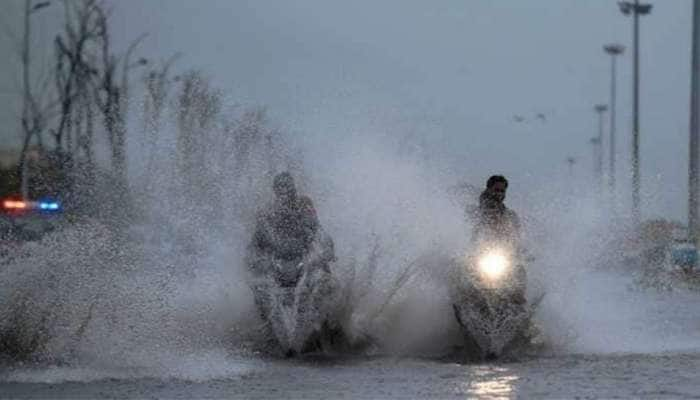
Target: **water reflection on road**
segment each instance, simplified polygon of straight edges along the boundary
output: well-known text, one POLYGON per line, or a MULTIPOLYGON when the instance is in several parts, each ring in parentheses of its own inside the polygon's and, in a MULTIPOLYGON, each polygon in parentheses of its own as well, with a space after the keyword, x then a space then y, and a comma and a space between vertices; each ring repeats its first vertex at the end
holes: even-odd
POLYGON ((456 399, 474 398, 485 399, 536 398, 633 398, 656 399, 696 398, 700 390, 700 354, 692 352, 654 355, 578 355, 530 358, 526 360, 490 363, 469 363, 422 359, 398 359, 393 357, 287 361, 281 360, 232 359, 217 368, 207 362, 179 366, 179 373, 128 375, 135 372, 101 375, 68 367, 50 368, 50 374, 41 369, 0 370, 0 398, 101 398, 108 397, 131 398, 225 398, 258 399, 281 398, 325 399, 330 398, 414 399, 425 398, 456 399), (187 378, 186 367, 198 374, 187 378), (213 373, 209 380, 202 371, 213 373))
POLYGON ((469 395, 484 399, 507 399, 516 397, 515 386, 520 378, 506 367, 480 366, 475 368, 471 380, 467 385, 466 391, 469 395))

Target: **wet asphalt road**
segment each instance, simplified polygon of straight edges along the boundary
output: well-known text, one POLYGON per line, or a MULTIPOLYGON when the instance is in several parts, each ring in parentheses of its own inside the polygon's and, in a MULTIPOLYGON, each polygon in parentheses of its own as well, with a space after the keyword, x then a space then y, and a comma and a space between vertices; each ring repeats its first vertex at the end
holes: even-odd
POLYGON ((390 358, 308 359, 297 361, 271 361, 251 360, 249 365, 243 360, 239 374, 209 379, 155 378, 151 377, 111 378, 94 380, 78 378, 67 369, 53 371, 49 380, 41 371, 23 370, 5 371, 0 382, 0 398, 141 398, 158 399, 221 398, 244 399, 289 398, 309 399, 352 398, 392 399, 397 398, 438 398, 453 399, 476 398, 640 398, 656 399, 700 398, 700 352, 652 355, 581 355, 534 357, 522 361, 490 363, 466 363, 450 360, 390 358), (63 374, 73 381, 64 381, 63 374))

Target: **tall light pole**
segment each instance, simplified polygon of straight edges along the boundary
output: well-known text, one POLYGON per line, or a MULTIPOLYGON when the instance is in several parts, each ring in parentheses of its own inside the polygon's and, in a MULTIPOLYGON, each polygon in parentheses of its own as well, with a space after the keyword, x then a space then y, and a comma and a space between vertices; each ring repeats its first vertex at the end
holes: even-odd
POLYGON ((640 172, 639 149, 639 15, 647 15, 651 12, 652 4, 642 4, 637 0, 633 2, 627 1, 621 1, 617 4, 624 15, 633 15, 633 112, 632 175, 632 186, 633 192, 632 196, 633 208, 633 217, 636 223, 640 221, 640 172))
POLYGON ((592 146, 593 152, 593 169, 594 179, 599 179, 600 175, 600 169, 599 171, 600 164, 599 162, 601 158, 600 156, 602 144, 599 137, 595 136, 590 139, 589 142, 592 146))
POLYGON ((572 180, 573 180, 573 168, 576 162, 576 158, 575 158, 571 156, 566 159, 568 166, 569 179, 572 180))
POLYGON ((597 154, 597 165, 596 170, 598 177, 599 190, 602 192, 603 184, 603 149, 604 113, 608 110, 608 106, 604 104, 598 104, 594 106, 594 110, 598 115, 598 132, 597 141, 599 146, 597 154))
POLYGON ((700 0, 694 0, 693 9, 692 45, 691 68, 691 83, 690 116, 689 155, 689 189, 688 212, 688 230, 689 238, 695 242, 698 240, 698 211, 698 197, 700 186, 698 174, 700 167, 699 153, 700 137, 700 129, 699 112, 698 108, 700 105, 700 64, 700 0))
POLYGON ((609 137, 609 180, 610 194, 614 202, 615 191, 616 187, 616 139, 615 135, 616 131, 616 58, 624 52, 624 46, 617 44, 604 45, 604 51, 611 56, 611 75, 610 98, 609 104, 610 108, 609 137))

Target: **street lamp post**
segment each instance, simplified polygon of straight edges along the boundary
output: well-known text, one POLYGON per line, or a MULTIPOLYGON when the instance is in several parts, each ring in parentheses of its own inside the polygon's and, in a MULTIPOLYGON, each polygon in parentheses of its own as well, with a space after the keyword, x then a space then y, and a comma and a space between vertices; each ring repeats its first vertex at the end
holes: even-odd
POLYGON ((610 99, 609 145, 609 179, 610 195, 614 202, 615 191, 616 187, 616 130, 616 57, 624 52, 624 46, 617 44, 604 45, 604 51, 611 56, 611 76, 610 99))
POLYGON ((599 190, 602 192, 603 184, 603 146, 604 117, 604 113, 608 110, 608 106, 604 104, 598 104, 594 106, 594 110, 598 115, 598 132, 597 141, 598 145, 597 160, 597 165, 596 170, 598 177, 599 190))
POLYGON ((689 156, 689 186, 688 209, 688 230, 689 238, 697 244, 698 236, 699 213, 698 206, 698 199, 700 184, 698 175, 700 168, 699 150, 700 142, 700 119, 699 121, 700 92, 700 0, 694 0, 693 9, 692 45, 691 68, 691 82, 690 115, 689 156))
POLYGON ((600 157, 601 149, 601 141, 599 137, 595 136, 590 139, 589 142, 592 146, 593 152, 593 167, 594 179, 598 180, 600 176, 600 169, 599 171, 601 156, 600 157))
POLYGON ((639 222, 640 216, 640 172, 639 149, 639 15, 647 15, 651 12, 652 4, 642 4, 637 0, 632 1, 620 1, 618 4, 621 11, 624 15, 633 15, 633 139, 632 148, 633 152, 632 157, 632 186, 633 192, 632 196, 633 208, 633 217, 636 222, 639 222))
POLYGON ((576 162, 576 158, 575 158, 571 156, 567 158, 566 161, 568 165, 569 179, 572 180, 573 180, 573 168, 576 162))

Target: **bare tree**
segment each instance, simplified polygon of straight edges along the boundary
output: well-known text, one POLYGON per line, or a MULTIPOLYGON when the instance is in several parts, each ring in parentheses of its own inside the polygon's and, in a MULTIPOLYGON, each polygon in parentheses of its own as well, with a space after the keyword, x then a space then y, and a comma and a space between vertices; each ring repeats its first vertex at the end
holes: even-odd
POLYGON ((180 53, 176 53, 167 60, 161 67, 153 69, 145 75, 144 80, 145 87, 144 112, 144 136, 148 145, 149 153, 148 170, 150 171, 153 164, 156 151, 157 140, 160 128, 163 110, 166 104, 172 84, 179 80, 179 76, 174 78, 170 77, 170 69, 175 61, 180 57, 180 53))
POLYGON ((100 43, 102 47, 95 81, 94 94, 97 105, 102 114, 104 126, 108 137, 111 153, 112 169, 118 181, 125 185, 126 181, 127 160, 126 155, 126 123, 129 95, 129 71, 135 66, 147 64, 147 60, 143 58, 138 59, 135 63, 131 63, 131 56, 138 45, 147 35, 142 35, 131 43, 124 55, 120 57, 111 50, 111 38, 108 27, 108 15, 100 4, 96 4, 95 9, 98 14, 99 32, 100 43), (117 70, 121 66, 121 74, 117 70))
POLYGON ((90 78, 98 72, 90 63, 89 58, 90 52, 97 43, 102 27, 99 19, 98 4, 96 0, 83 0, 79 3, 72 1, 64 1, 65 17, 64 31, 54 39, 56 59, 56 66, 54 75, 60 108, 59 120, 56 128, 51 131, 55 141, 56 150, 60 152, 65 151, 74 156, 80 149, 89 163, 93 162, 92 151, 94 124, 94 116, 92 100, 92 95, 89 89, 90 78))
POLYGON ((208 80, 201 71, 193 70, 184 74, 181 80, 180 92, 177 98, 176 110, 178 131, 177 144, 178 168, 182 177, 186 178, 189 183, 193 183, 196 176, 202 174, 206 169, 207 156, 206 151, 211 140, 210 132, 214 129, 222 107, 221 91, 212 88, 208 80))
MULTIPOLYGON (((21 53, 22 79, 22 86, 23 88, 22 101, 21 127, 23 140, 18 166, 18 170, 20 177, 20 191, 25 198, 28 193, 27 158, 32 139, 36 138, 41 148, 43 144, 41 134, 46 127, 48 117, 47 114, 50 107, 46 97, 37 96, 32 86, 32 81, 30 73, 32 68, 30 46, 31 24, 31 14, 48 6, 49 2, 44 2, 34 3, 30 0, 25 0, 24 15, 23 14, 24 26, 21 53)), ((35 91, 42 94, 45 91, 35 91)))
POLYGON ((258 160, 263 162, 268 171, 272 169, 272 134, 266 129, 266 110, 263 108, 255 108, 245 112, 236 123, 235 127, 231 132, 231 140, 228 141, 229 153, 233 156, 234 170, 237 176, 249 169, 250 164, 254 162, 253 158, 257 156, 259 158, 261 152, 255 151, 259 147, 264 146, 264 154, 266 160, 258 160))
POLYGON ((162 114, 170 89, 172 83, 179 80, 179 77, 171 78, 169 72, 174 62, 180 57, 180 52, 172 56, 159 68, 151 70, 144 78, 145 87, 146 91, 145 96, 144 110, 145 117, 144 128, 147 132, 152 133, 159 131, 162 114))

